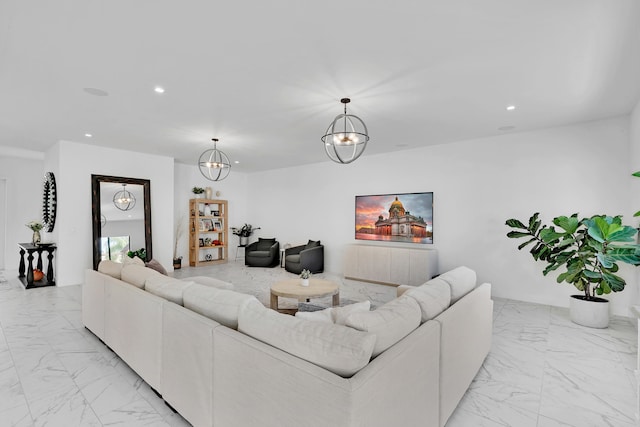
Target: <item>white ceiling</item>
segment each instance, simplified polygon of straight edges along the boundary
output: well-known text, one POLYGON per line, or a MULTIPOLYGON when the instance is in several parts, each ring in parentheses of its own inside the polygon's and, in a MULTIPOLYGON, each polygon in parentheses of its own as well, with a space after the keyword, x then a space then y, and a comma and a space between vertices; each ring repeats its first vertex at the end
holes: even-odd
POLYGON ((240 163, 233 168, 247 172, 327 160, 320 138, 333 118, 342 111, 340 97, 352 97, 349 111, 366 121, 371 137, 365 155, 628 114, 640 97, 640 2, 636 0, 398 0, 250 1, 66 0, 48 1, 0 0, 0 146, 44 151, 60 139, 175 157, 180 162, 194 165, 213 137, 220 138, 218 147, 240 163), (96 88, 108 92, 108 97, 88 94, 82 88, 96 88), (153 92, 157 84, 167 89, 163 95, 153 92), (518 107, 512 112, 504 108, 512 103, 518 107), (514 130, 498 130, 506 126, 515 126, 514 130))

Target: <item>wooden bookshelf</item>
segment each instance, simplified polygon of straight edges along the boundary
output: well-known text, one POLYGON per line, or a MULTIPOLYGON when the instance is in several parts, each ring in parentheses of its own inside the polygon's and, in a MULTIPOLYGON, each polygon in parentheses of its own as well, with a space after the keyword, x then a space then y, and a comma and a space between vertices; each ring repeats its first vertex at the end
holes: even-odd
POLYGON ((223 263, 227 262, 228 256, 228 246, 227 201, 223 200, 207 199, 198 198, 189 200, 189 266, 200 266, 223 263))

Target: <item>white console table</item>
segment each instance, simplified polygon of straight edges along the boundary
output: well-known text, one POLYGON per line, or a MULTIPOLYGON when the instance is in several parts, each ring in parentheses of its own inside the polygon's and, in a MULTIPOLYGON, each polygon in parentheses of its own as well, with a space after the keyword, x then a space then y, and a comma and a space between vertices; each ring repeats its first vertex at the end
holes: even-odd
POLYGON ((438 262, 437 251, 434 249, 403 247, 397 247, 378 245, 351 244, 346 247, 344 265, 344 278, 395 286, 402 285, 419 286, 437 274, 438 262))

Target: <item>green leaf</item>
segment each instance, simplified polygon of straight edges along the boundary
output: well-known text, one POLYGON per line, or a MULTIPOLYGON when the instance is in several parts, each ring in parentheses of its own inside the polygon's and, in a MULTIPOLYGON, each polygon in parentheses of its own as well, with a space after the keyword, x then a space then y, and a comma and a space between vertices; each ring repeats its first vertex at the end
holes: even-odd
POLYGON ((601 253, 597 253, 599 254, 596 254, 598 260, 603 267, 609 269, 613 267, 614 263, 613 259, 609 256, 601 253))
POLYGON ((640 265, 640 254, 639 250, 638 245, 633 245, 631 246, 610 248, 607 252, 607 257, 613 262, 622 262, 633 265, 640 265))
POLYGON ((640 177, 640 171, 639 171, 632 173, 632 176, 636 177, 640 177))
POLYGON ((638 211, 632 216, 636 217, 640 216, 640 211, 638 211))
POLYGON ((600 218, 595 218, 595 220, 589 221, 588 230, 588 235, 600 243, 604 243, 605 239, 605 234, 602 229, 603 226, 608 228, 608 224, 600 218))
MULTIPOLYGON (((619 292, 623 290, 626 284, 626 282, 621 277, 611 273, 603 272, 603 285, 605 284, 609 286, 613 292, 619 292)), ((608 293, 607 290, 608 290, 606 286, 603 286, 604 293, 608 293)))
POLYGON ((505 224, 513 228, 516 228, 527 229, 527 228, 523 223, 516 219, 509 219, 507 220, 506 220, 505 224))
POLYGON ((513 231, 511 231, 507 233, 507 237, 512 238, 519 238, 524 237, 531 236, 531 233, 527 232, 513 231))
POLYGON ((610 233, 607 240, 611 242, 630 242, 634 241, 634 237, 638 231, 634 228, 629 226, 624 226, 610 233))
POLYGON ((553 219, 553 223, 561 228, 567 232, 567 233, 571 234, 575 233, 578 228, 579 224, 579 219, 575 215, 570 217, 562 216, 553 219))
POLYGON ((540 222, 538 219, 539 213, 535 213, 530 217, 529 221, 529 225, 528 229, 534 233, 536 232, 532 230, 535 228, 535 224, 540 222))
POLYGON ((524 248, 526 246, 533 242, 537 241, 536 237, 531 239, 523 243, 518 246, 518 250, 520 250, 524 248))
POLYGON ((584 276, 585 276, 590 279, 601 279, 602 277, 602 273, 596 271, 586 270, 586 268, 583 272, 584 276))
POLYGON ((560 233, 555 231, 553 227, 550 228, 541 230, 539 234, 541 240, 544 242, 549 244, 554 242, 557 241, 564 236, 565 236, 565 233, 560 233))

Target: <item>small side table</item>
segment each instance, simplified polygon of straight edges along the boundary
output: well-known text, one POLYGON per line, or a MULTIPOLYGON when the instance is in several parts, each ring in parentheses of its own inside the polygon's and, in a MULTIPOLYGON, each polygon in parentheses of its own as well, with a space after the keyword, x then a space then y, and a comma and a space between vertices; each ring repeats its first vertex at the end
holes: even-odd
POLYGON ((241 247, 243 251, 243 257, 246 250, 247 245, 238 245, 236 249, 236 253, 234 261, 237 261, 238 255, 238 251, 241 247))
POLYGON ((20 255, 19 270, 19 279, 27 289, 50 286, 55 286, 55 280, 53 264, 54 252, 56 248, 55 244, 43 244, 35 245, 31 243, 18 243, 20 255), (34 253, 38 255, 35 269, 43 271, 43 251, 47 251, 47 271, 45 276, 39 281, 34 281, 33 269, 34 253), (25 265, 25 252, 27 255, 27 265, 25 265))

